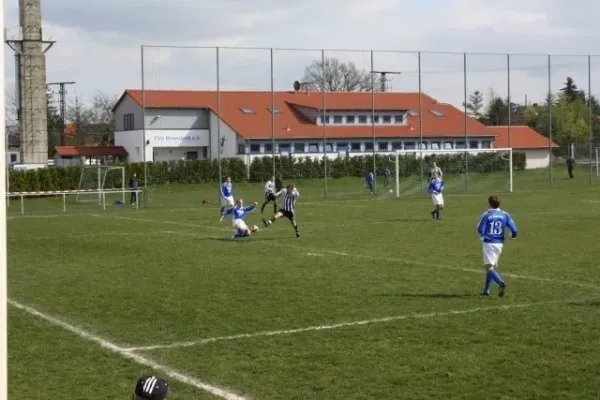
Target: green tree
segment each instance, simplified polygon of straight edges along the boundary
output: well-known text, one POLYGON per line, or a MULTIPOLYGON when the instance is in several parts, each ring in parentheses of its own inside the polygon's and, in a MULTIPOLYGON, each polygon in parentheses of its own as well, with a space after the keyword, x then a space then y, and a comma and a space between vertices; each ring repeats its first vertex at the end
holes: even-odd
POLYGON ((585 100, 585 95, 584 91, 579 90, 572 77, 567 77, 563 88, 559 89, 565 96, 566 100, 571 102, 576 100, 581 99, 585 100))
MULTIPOLYGON (((483 95, 478 89, 469 95, 469 100, 466 104, 467 111, 470 116, 478 120, 481 120, 483 116, 483 110, 484 104, 483 95)), ((462 104, 465 106, 465 103, 462 104)))

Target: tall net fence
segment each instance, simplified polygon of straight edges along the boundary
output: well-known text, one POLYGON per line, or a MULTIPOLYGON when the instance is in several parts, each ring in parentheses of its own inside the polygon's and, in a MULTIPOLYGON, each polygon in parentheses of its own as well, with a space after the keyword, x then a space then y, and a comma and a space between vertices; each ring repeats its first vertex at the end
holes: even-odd
MULTIPOLYGON (((452 154, 440 155, 456 193, 502 192, 508 190, 503 179, 508 165, 505 161, 489 162, 466 156, 468 150, 499 148, 513 148, 513 189, 517 191, 563 187, 576 181, 581 189, 598 183, 595 148, 600 146, 600 106, 596 97, 600 89, 600 58, 593 56, 483 54, 350 50, 147 47, 142 48, 144 131, 138 138, 142 156, 138 174, 147 194, 146 205, 195 205, 203 200, 218 201, 220 185, 229 175, 234 182, 234 197, 243 192, 260 199, 263 183, 274 175, 286 182, 302 184, 311 197, 356 198, 372 196, 367 177, 372 172, 376 196, 387 196, 394 187, 396 151, 422 150, 432 155, 441 150, 457 150, 452 154), (174 91, 167 102, 180 110, 174 113, 163 110, 157 90, 174 91), (571 179, 566 163, 573 148, 576 175, 571 179), (184 91, 201 91, 195 97, 184 91)), ((435 157, 420 157, 400 167, 400 182, 410 188, 406 194, 424 194, 435 157)))

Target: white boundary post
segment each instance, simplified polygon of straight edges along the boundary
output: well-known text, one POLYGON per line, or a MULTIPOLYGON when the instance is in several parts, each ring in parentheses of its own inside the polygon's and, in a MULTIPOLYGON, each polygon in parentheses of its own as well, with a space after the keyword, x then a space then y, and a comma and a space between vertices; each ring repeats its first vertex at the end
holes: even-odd
POLYGON ((510 148, 509 151, 509 192, 512 193, 513 191, 513 168, 514 170, 513 163, 513 155, 512 148, 510 148))
POLYGON ((600 171, 599 152, 599 148, 596 148, 595 151, 596 162, 596 166, 597 176, 600 176, 600 171))
POLYGON ((24 203, 24 197, 22 194, 20 197, 21 213, 23 215, 25 214, 24 203))
POLYGON ((64 193, 62 194, 63 206, 63 212, 66 212, 67 211, 66 206, 66 194, 64 193))

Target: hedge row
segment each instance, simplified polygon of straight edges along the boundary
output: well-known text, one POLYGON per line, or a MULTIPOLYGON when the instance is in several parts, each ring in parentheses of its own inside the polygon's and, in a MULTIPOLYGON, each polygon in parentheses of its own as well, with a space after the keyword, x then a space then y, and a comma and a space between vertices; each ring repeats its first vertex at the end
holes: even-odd
MULTIPOLYGON (((414 156, 401 156, 400 161, 400 178, 427 172, 431 163, 435 161, 445 174, 462 173, 467 165, 469 173, 487 173, 507 170, 507 161, 504 155, 496 153, 481 153, 477 155, 469 155, 466 161, 464 155, 437 155, 418 159, 414 156)), ((183 160, 179 161, 148 163, 147 168, 148 185, 157 185, 173 183, 184 184, 194 184, 217 181, 219 174, 218 160, 183 160)), ((10 171, 10 191, 33 191, 70 190, 79 188, 82 166, 69 166, 23 171, 10 171)), ((272 175, 273 161, 271 157, 254 158, 249 170, 243 160, 235 158, 221 160, 222 176, 229 176, 235 181, 263 182, 272 175)), ((286 179, 308 179, 323 178, 325 174, 325 161, 308 158, 285 157, 275 157, 276 172, 286 179)), ((359 156, 327 159, 327 176, 331 178, 354 177, 363 177, 366 172, 373 169, 373 156, 359 156)), ((133 173, 137 173, 139 185, 144 185, 144 163, 121 164, 125 167, 126 179, 133 173)), ((376 155, 377 174, 381 175, 387 167, 394 174, 394 158, 376 155)), ((98 175, 96 169, 89 168, 84 175, 83 188, 97 188, 98 175)), ((115 172, 106 174, 105 188, 119 187, 121 183, 121 175, 115 172)), ((513 153, 513 166, 515 170, 525 170, 526 161, 524 153, 513 153)))

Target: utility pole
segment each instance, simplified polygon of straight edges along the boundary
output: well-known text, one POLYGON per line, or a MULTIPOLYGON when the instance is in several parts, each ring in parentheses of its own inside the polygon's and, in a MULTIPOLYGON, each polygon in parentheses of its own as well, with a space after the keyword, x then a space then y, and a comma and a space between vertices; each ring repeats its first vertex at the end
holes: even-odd
POLYGON ((59 86, 59 116, 61 124, 60 145, 63 146, 64 144, 65 126, 66 128, 65 120, 66 122, 66 85, 72 85, 76 83, 73 81, 67 81, 63 82, 52 82, 47 84, 47 86, 59 86))
POLYGON ((381 76, 381 84, 380 91, 382 92, 386 92, 387 88, 386 89, 386 84, 387 82, 386 77, 388 74, 392 75, 400 75, 401 73, 402 72, 394 71, 370 71, 372 75, 373 74, 380 74, 381 76))

